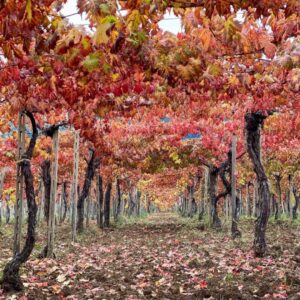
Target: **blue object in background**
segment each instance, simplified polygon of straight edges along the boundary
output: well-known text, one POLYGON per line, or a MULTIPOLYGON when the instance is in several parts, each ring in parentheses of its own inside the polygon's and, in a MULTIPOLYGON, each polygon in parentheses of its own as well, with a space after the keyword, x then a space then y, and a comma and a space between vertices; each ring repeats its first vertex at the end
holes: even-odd
POLYGON ((162 121, 160 122, 164 123, 168 123, 172 120, 168 117, 163 117, 159 119, 162 121))
POLYGON ((182 138, 182 140, 186 140, 199 139, 201 138, 201 134, 199 133, 188 133, 187 135, 182 138))

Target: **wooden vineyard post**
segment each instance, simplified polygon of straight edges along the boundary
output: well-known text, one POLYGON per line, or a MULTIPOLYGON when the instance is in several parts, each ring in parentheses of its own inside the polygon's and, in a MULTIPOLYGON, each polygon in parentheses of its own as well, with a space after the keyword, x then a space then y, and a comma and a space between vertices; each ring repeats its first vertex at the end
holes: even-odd
POLYGON ((204 201, 207 209, 208 221, 208 222, 211 226, 211 219, 212 221, 211 214, 211 202, 208 195, 209 183, 209 169, 206 167, 204 167, 204 201))
POLYGON ((240 200, 239 209, 237 216, 237 217, 239 221, 240 216, 244 214, 244 207, 243 196, 242 187, 239 191, 239 196, 240 200))
POLYGON ((55 224, 60 224, 62 223, 63 215, 63 202, 62 189, 61 187, 60 193, 58 193, 59 204, 57 212, 57 223, 55 224))
POLYGON ((3 197, 2 199, 3 195, 2 196, 4 181, 7 170, 8 169, 4 168, 2 170, 1 168, 0 175, 0 226, 2 222, 2 209, 3 197))
POLYGON ((111 195, 112 185, 111 181, 109 181, 106 187, 104 199, 104 226, 105 228, 109 228, 110 226, 110 213, 111 195))
MULTIPOLYGON (((20 252, 21 233, 22 229, 23 207, 23 186, 24 180, 21 169, 21 166, 19 162, 17 162, 17 166, 16 187, 16 193, 15 216, 14 238, 13 251, 14 256, 20 252)), ((20 111, 18 118, 18 141, 17 160, 20 161, 25 150, 25 115, 20 111)))
POLYGON ((59 137, 59 133, 58 129, 54 131, 53 137, 53 141, 51 165, 51 190, 50 194, 49 213, 48 231, 47 256, 49 258, 53 257, 54 244, 55 226, 55 204, 57 188, 57 183, 58 163, 58 159, 59 137))
POLYGON ((293 208, 292 210, 293 205, 292 201, 293 197, 293 190, 294 188, 293 177, 292 175, 288 175, 289 188, 288 197, 288 208, 289 208, 288 212, 290 215, 291 220, 293 217, 293 208))
POLYGON ((231 199, 229 195, 228 194, 225 198, 226 206, 226 220, 229 220, 230 218, 230 206, 231 208, 230 204, 230 201, 231 199))
POLYGON ((45 199, 45 189, 44 184, 42 178, 41 181, 41 187, 40 204, 40 208, 38 217, 38 221, 41 222, 43 218, 44 209, 45 199))
POLYGON ((100 217, 99 208, 100 210, 99 201, 100 194, 99 189, 99 181, 98 183, 99 179, 98 180, 99 176, 99 175, 96 175, 96 214, 97 222, 97 226, 100 227, 100 217))
POLYGON ((91 206, 90 191, 89 194, 87 198, 86 199, 86 227, 89 227, 90 213, 91 206))
POLYGON ((78 181, 78 177, 79 157, 79 131, 75 131, 74 133, 74 137, 73 158, 73 176, 71 189, 71 193, 72 213, 72 241, 75 242, 76 240, 76 233, 77 213, 77 203, 78 193, 77 189, 78 181))
POLYGON ((257 204, 257 182, 255 179, 253 187, 253 203, 252 212, 252 216, 255 217, 257 216, 256 208, 257 204))
POLYGON ((205 209, 204 196, 204 189, 203 178, 201 178, 200 181, 199 188, 200 194, 199 201, 199 205, 198 203, 199 208, 198 219, 201 220, 203 219, 204 209, 205 209))
POLYGON ((63 219, 64 207, 64 195, 65 191, 64 189, 65 187, 63 183, 62 184, 61 188, 60 201, 60 205, 59 218, 59 222, 60 224, 63 223, 63 219))
POLYGON ((247 181, 246 186, 246 196, 244 197, 246 197, 245 201, 246 199, 245 215, 248 217, 250 214, 250 208, 249 193, 249 185, 247 181))

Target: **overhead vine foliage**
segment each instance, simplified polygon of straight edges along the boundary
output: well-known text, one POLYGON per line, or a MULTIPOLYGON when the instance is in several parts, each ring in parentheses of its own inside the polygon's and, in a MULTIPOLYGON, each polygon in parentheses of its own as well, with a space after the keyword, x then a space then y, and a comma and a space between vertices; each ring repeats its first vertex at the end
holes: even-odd
MULTIPOLYGON (((247 151, 250 158, 240 170, 247 182, 255 171, 261 200, 261 212, 256 225, 254 248, 256 255, 261 256, 266 252, 265 231, 269 213, 270 191, 266 174, 288 170, 288 173, 297 171, 299 138, 300 82, 300 40, 299 36, 300 4, 298 0, 250 1, 227 0, 163 1, 130 0, 124 1, 78 0, 78 12, 87 14, 91 30, 73 26, 59 12, 65 1, 38 0, 14 1, 0 1, 0 90, 1 112, 0 126, 2 134, 9 130, 8 121, 11 117, 16 124, 16 113, 25 110, 33 124, 33 113, 38 127, 63 121, 78 129, 88 145, 102 161, 105 182, 111 182, 114 176, 130 178, 128 186, 140 183, 142 189, 158 202, 167 201, 163 207, 172 205, 184 188, 190 186, 190 176, 203 165, 218 174, 220 168, 228 163, 232 133, 238 136, 237 155, 247 151), (157 23, 163 19, 166 12, 171 10, 182 19, 184 32, 177 35, 162 31, 157 23), (262 130, 266 136, 262 144, 266 154, 266 172, 262 163, 259 146, 262 130), (283 124, 289 124, 290 132, 282 131, 283 124), (246 130, 247 136, 245 144, 244 135, 246 130)), ((8 152, 1 166, 15 162, 10 150, 16 145, 14 133, 0 146, 8 152)), ((47 155, 45 149, 49 142, 41 139, 32 155, 33 162, 38 156, 38 162, 47 155)))

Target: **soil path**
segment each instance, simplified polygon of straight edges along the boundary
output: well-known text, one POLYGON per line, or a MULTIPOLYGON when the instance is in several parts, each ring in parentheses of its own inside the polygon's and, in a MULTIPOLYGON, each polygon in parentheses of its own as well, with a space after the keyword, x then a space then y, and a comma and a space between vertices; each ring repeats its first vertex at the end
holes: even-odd
MULTIPOLYGON (((40 260, 33 257, 26 265, 23 274, 26 289, 22 295, 8 295, 7 299, 113 299, 257 299, 300 299, 300 277, 294 274, 300 274, 300 262, 296 246, 300 231, 273 224, 268 232, 271 237, 269 255, 262 259, 254 258, 251 250, 253 221, 242 222, 241 227, 244 236, 239 241, 232 241, 227 231, 216 232, 198 225, 184 221, 174 214, 166 213, 158 213, 136 223, 101 231, 92 225, 80 239, 78 243, 70 244, 70 232, 68 226, 60 227, 57 235, 56 260, 46 259, 40 260)), ((42 245, 43 235, 40 234, 34 256, 38 253, 42 245)), ((0 299, 5 299, 3 295, 0 294, 0 299)))

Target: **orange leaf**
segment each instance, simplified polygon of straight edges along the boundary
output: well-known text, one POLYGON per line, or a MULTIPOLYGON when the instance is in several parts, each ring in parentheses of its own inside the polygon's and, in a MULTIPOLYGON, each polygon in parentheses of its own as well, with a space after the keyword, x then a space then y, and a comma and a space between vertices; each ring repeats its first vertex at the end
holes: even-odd
POLYGON ((273 43, 269 42, 268 42, 264 44, 264 52, 268 58, 274 58, 274 57, 276 53, 277 48, 276 47, 273 43))

